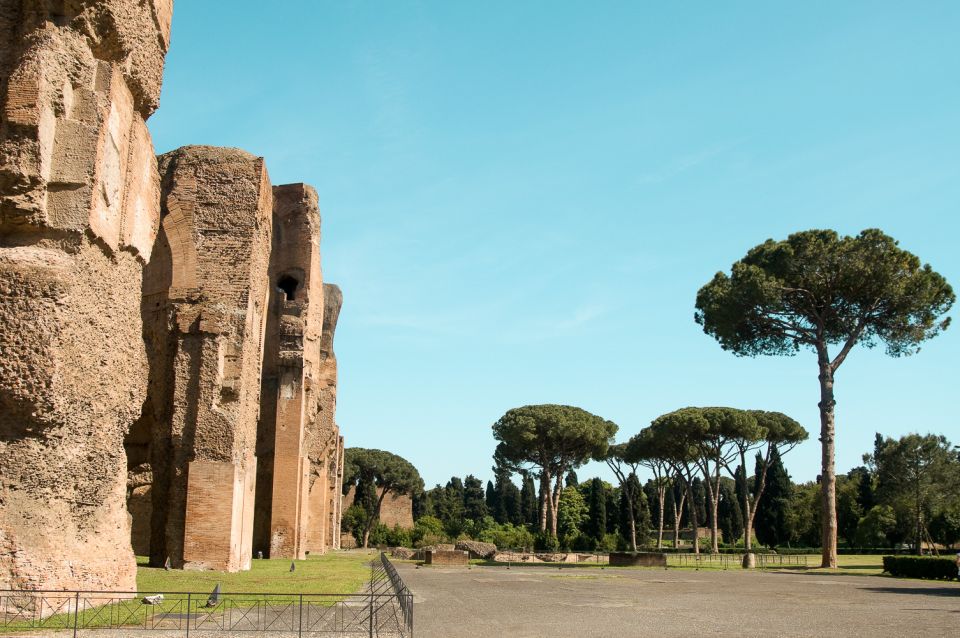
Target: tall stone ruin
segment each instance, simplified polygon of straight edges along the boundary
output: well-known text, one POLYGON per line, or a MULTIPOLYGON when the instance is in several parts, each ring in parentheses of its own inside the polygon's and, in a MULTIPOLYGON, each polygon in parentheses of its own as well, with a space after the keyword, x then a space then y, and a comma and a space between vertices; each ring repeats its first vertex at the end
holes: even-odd
POLYGON ((334 422, 336 370, 331 345, 341 302, 339 288, 323 283, 320 262, 320 218, 316 191, 303 183, 274 187, 273 255, 270 265, 270 280, 274 286, 268 314, 260 419, 261 425, 257 454, 260 459, 257 500, 258 518, 254 543, 258 550, 272 557, 301 558, 339 545, 339 516, 331 517, 332 508, 340 508, 342 439, 334 422))
POLYGON ((323 283, 320 265, 320 219, 315 190, 301 183, 272 188, 263 159, 235 149, 185 147, 156 158, 145 121, 158 105, 164 57, 170 41, 171 0, 0 0, 0 399, 0 588, 134 590, 134 547, 155 565, 236 571, 249 568, 255 545, 267 555, 298 558, 339 546, 343 441, 335 422, 336 364, 331 343, 341 303, 340 289, 323 283))
POLYGON ((135 565, 124 504, 127 474, 123 439, 147 395, 147 370, 140 315, 140 293, 143 265, 149 260, 159 217, 159 180, 151 138, 144 122, 157 108, 172 11, 171 0, 124 0, 82 1, 0 0, 0 359, 0 588, 31 586, 90 589, 135 587, 135 565))
POLYGON ((154 513, 166 520, 155 523, 164 530, 165 551, 174 565, 229 570, 248 569, 250 564, 256 470, 255 448, 270 254, 272 209, 271 188, 263 160, 238 150, 188 146, 159 157, 162 180, 162 222, 153 260, 147 266, 143 292, 143 311, 151 342, 161 344, 151 354, 151 368, 158 377, 153 397, 151 468, 156 476, 153 492, 154 513))
POLYGON ((320 261, 320 216, 315 189, 302 183, 271 187, 263 161, 237 149, 186 147, 161 156, 162 224, 144 280, 143 313, 151 364, 150 400, 127 438, 130 467, 130 507, 136 533, 149 529, 149 539, 134 537, 134 542, 159 566, 169 557, 174 567, 232 570, 249 569, 254 547, 267 557, 301 558, 336 546, 331 526, 339 527, 339 499, 330 496, 340 486, 342 441, 333 419, 331 353, 339 296, 334 294, 327 317, 320 261), (320 467, 324 472, 325 499, 311 496, 320 467))

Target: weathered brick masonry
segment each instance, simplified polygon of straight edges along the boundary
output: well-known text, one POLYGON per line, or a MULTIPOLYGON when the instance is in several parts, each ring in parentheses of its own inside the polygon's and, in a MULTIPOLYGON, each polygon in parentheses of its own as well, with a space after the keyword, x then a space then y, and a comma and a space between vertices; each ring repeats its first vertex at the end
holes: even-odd
POLYGON ((320 266, 320 217, 316 191, 303 183, 271 187, 262 159, 234 149, 188 146, 161 157, 163 221, 144 284, 143 309, 154 384, 139 427, 150 430, 149 468, 141 465, 131 469, 129 491, 135 533, 144 531, 141 487, 135 483, 148 469, 152 477, 149 543, 134 535, 134 545, 148 545, 153 564, 162 564, 168 556, 175 567, 247 570, 255 550, 265 556, 299 558, 337 546, 333 526, 339 529, 339 499, 332 505, 330 493, 339 487, 342 441, 333 417, 336 376, 331 344, 341 297, 327 295, 320 266))
POLYGON ((264 553, 296 557, 339 546, 343 441, 335 422, 336 364, 331 343, 341 303, 339 288, 323 284, 319 260, 320 220, 316 192, 304 184, 271 187, 263 159, 232 148, 185 147, 156 158, 145 122, 158 105, 164 58, 170 41, 171 0, 0 0, 0 587, 135 589, 135 563, 130 542, 159 566, 169 557, 176 567, 248 569, 258 535, 265 529, 264 553))
POLYGON ((135 588, 135 563, 129 540, 130 529, 124 504, 128 469, 122 440, 145 400, 148 378, 140 312, 140 292, 144 262, 149 261, 159 218, 159 181, 151 138, 144 122, 157 107, 172 10, 171 0, 116 0, 55 2, 38 0, 0 0, 0 588, 21 587, 100 589, 135 588))
POLYGON ((320 216, 315 189, 303 184, 291 184, 274 188, 274 231, 270 275, 273 291, 268 314, 260 421, 257 453, 262 462, 258 473, 257 520, 254 543, 258 550, 271 557, 303 558, 308 553, 320 553, 338 545, 339 515, 333 512, 339 505, 342 441, 334 420, 336 369, 331 346, 341 303, 339 288, 322 282, 320 259, 320 216))

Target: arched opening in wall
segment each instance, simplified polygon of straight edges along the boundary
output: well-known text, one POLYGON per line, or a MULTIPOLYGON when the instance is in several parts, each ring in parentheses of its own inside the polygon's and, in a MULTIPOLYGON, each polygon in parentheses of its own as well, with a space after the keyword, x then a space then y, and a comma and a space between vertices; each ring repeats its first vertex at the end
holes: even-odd
POLYGON ((285 298, 287 301, 291 301, 295 300, 296 291, 299 286, 299 281, 295 278, 289 275, 282 275, 277 282, 277 289, 285 294, 285 298))

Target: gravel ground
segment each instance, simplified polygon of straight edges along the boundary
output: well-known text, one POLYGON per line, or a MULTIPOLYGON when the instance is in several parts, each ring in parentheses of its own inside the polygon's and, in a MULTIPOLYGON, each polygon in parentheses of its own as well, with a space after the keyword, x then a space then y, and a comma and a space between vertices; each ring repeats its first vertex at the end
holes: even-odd
POLYGON ((415 596, 415 637, 422 638, 566 637, 691 636, 837 636, 878 638, 892 636, 960 636, 960 584, 863 576, 839 576, 793 572, 592 569, 512 567, 440 568, 399 564, 397 569, 415 596))

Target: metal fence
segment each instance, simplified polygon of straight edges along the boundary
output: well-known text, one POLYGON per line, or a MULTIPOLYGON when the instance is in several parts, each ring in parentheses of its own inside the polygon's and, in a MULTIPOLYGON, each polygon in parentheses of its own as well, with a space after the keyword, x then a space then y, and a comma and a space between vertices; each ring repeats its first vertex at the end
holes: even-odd
POLYGON ((106 633, 128 635, 144 632, 200 638, 218 635, 266 635, 280 637, 325 636, 348 637, 408 637, 413 635, 413 596, 383 554, 371 563, 371 579, 363 592, 348 594, 277 594, 243 593, 145 592, 48 591, 0 590, 0 633, 12 633, 75 636, 106 633))
POLYGON ((386 554, 381 552, 380 557, 380 561, 387 578, 390 582, 403 620, 403 625, 406 632, 404 636, 413 636, 413 615, 414 611, 413 606, 413 594, 405 584, 393 565, 386 556, 386 554))
MULTIPOLYGON (((742 567, 743 554, 676 553, 667 555, 667 565, 675 567, 712 568, 726 569, 742 567)), ((785 555, 756 553, 756 566, 760 568, 789 567, 807 567, 809 557, 805 555, 785 555)))

